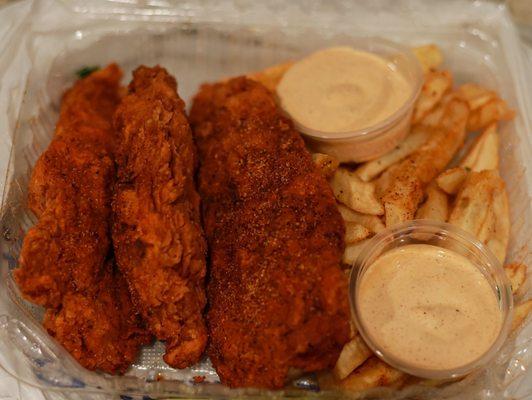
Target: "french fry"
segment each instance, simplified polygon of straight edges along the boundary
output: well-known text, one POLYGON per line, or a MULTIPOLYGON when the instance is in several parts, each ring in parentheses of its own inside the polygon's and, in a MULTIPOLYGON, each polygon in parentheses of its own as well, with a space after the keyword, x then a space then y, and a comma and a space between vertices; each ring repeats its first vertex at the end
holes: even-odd
POLYGON ((260 71, 248 74, 247 77, 250 79, 257 81, 265 86, 269 90, 272 92, 275 92, 276 88, 283 76, 286 71, 293 65, 293 61, 289 61, 284 63, 275 65, 260 71))
POLYGON ((527 267, 525 264, 519 263, 511 263, 504 266, 504 269, 509 280, 511 284, 512 289, 512 293, 514 294, 519 291, 519 290, 524 283, 526 279, 527 267))
POLYGON ((468 107, 463 100, 453 98, 445 106, 445 116, 442 121, 442 126, 435 131, 424 145, 405 159, 381 175, 377 182, 378 192, 385 191, 382 195, 385 211, 385 222, 388 227, 413 218, 419 204, 423 198, 423 188, 433 180, 446 166, 463 143, 465 134, 465 129, 468 113, 468 107))
POLYGON ((435 44, 430 44, 426 45, 412 48, 412 51, 418 59, 421 65, 424 72, 427 73, 438 68, 442 64, 443 60, 443 56, 440 50, 435 44))
POLYGON ((391 151, 376 159, 365 163, 356 169, 355 172, 360 178, 362 180, 366 182, 370 181, 376 177, 390 166, 400 161, 418 149, 427 141, 431 134, 431 129, 424 127, 415 127, 408 136, 391 151))
POLYGON ((427 127, 436 127, 440 125, 442 120, 444 116, 445 107, 441 106, 438 106, 432 110, 423 117, 418 123, 418 125, 421 125, 427 127))
POLYGON ((490 218, 490 207, 492 200, 494 191, 498 188, 502 188, 500 184, 499 179, 494 171, 484 171, 469 174, 462 188, 456 198, 454 207, 449 218, 449 223, 453 224, 469 232, 478 238, 485 220, 490 218))
POLYGON ((436 182, 440 189, 441 189, 446 193, 450 195, 454 195, 458 192, 465 180, 467 176, 467 171, 461 167, 455 167, 447 170, 442 173, 436 178, 436 182))
POLYGON ((420 125, 426 127, 436 127, 441 126, 443 122, 443 118, 445 117, 446 107, 450 100, 455 99, 461 99, 454 90, 445 94, 441 100, 437 105, 415 124, 420 125))
POLYGON ((365 227, 357 223, 353 222, 346 221, 345 224, 346 228, 345 237, 345 244, 354 244, 370 236, 371 232, 365 227))
POLYGON ((327 154, 317 153, 312 154, 313 160, 318 169, 323 176, 327 179, 332 177, 339 166, 339 161, 333 156, 327 154))
POLYGON ((490 248, 500 262, 504 262, 509 238, 509 217, 508 202, 504 182, 499 176, 497 171, 491 170, 486 170, 479 172, 471 172, 457 196, 454 207, 449 218, 449 222, 471 233, 490 248))
POLYGON ((468 119, 467 130, 470 131, 477 131, 485 128, 492 123, 500 121, 508 121, 514 118, 515 112, 509 108, 506 102, 499 98, 491 100, 479 108, 471 112, 468 119))
POLYGON ((372 355, 372 351, 367 346, 363 339, 357 334, 354 338, 346 344, 345 344, 335 365, 333 372, 336 378, 340 380, 345 378, 363 363, 372 355))
POLYGON ((515 331, 525 320, 532 311, 532 299, 530 299, 514 307, 514 313, 512 322, 511 331, 515 331))
POLYGON ((447 194, 438 187, 435 183, 430 183, 426 190, 426 200, 417 211, 416 216, 417 219, 428 219, 443 222, 447 221, 449 213, 449 200, 447 194))
POLYGON ((333 389, 337 388, 354 392, 379 387, 399 388, 408 377, 407 374, 393 368, 374 356, 370 358, 361 366, 352 372, 349 376, 342 380, 337 380, 333 374, 321 374, 318 379, 321 388, 328 389, 333 389))
POLYGON ((507 193, 505 188, 504 181, 499 177, 500 184, 499 185, 499 189, 495 191, 492 202, 492 210, 494 217, 494 224, 491 237, 488 239, 487 244, 490 249, 495 255, 501 263, 504 263, 506 256, 509 239, 510 231, 509 210, 507 193))
POLYGON ((380 217, 374 215, 364 214, 355 211, 341 204, 337 204, 339 210, 345 222, 352 222, 361 225, 365 227, 372 233, 378 233, 386 228, 380 217))
POLYGON ((414 107, 412 121, 413 125, 417 123, 431 111, 440 102, 443 97, 452 87, 452 74, 448 71, 431 71, 426 74, 424 84, 420 94, 414 107))
POLYGON ((355 261, 360 253, 367 243, 369 239, 367 239, 358 242, 354 244, 347 245, 345 248, 343 256, 342 261, 343 264, 350 265, 354 264, 355 261))
POLYGON ((473 111, 483 106, 492 100, 498 98, 497 93, 493 91, 474 83, 467 83, 460 86, 457 90, 458 94, 467 102, 471 111, 473 111))
POLYGON ((478 137, 460 163, 460 167, 474 171, 480 171, 485 170, 498 169, 499 161, 499 156, 498 152, 499 148, 499 138, 495 123, 492 123, 484 130, 482 134, 478 137))
POLYGON ((338 201, 346 205, 352 209, 361 213, 376 215, 382 215, 384 211, 382 204, 375 195, 375 185, 370 182, 364 182, 354 173, 342 167, 338 168, 330 182, 335 196, 338 201))

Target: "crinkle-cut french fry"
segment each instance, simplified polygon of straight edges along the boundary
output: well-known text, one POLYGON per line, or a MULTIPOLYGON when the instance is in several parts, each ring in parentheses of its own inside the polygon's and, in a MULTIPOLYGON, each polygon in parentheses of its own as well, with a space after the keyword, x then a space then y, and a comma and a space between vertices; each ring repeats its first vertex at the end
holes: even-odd
POLYGON ((344 220, 344 221, 359 224, 367 228, 370 232, 374 233, 378 233, 385 229, 385 226, 380 217, 375 215, 363 214, 355 211, 343 205, 338 203, 337 205, 340 212, 344 220))
POLYGON ((415 105, 412 119, 412 123, 416 124, 432 110, 436 107, 446 93, 452 89, 452 74, 448 71, 431 71, 425 75, 425 82, 415 105))
POLYGON ((500 121, 507 121, 513 119, 515 115, 515 112, 509 108, 506 102, 499 98, 491 100, 479 108, 471 112, 468 119, 467 128, 468 131, 477 131, 485 128, 492 123, 500 121))
POLYGON ((511 329, 511 331, 515 331, 525 320, 532 311, 532 299, 530 299, 514 307, 514 311, 511 329))
POLYGON ((354 244, 370 236, 371 232, 364 226, 354 222, 346 221, 345 224, 346 228, 345 235, 345 244, 354 244))
POLYGON ((438 46, 433 44, 429 44, 412 48, 412 52, 414 53, 421 65, 425 74, 440 67, 443 62, 443 56, 441 51, 438 46))
POLYGON ((327 179, 332 177, 339 166, 339 160, 333 156, 327 154, 319 153, 313 153, 312 156, 314 162, 321 174, 327 179))
POLYGON ((349 341, 343 348, 333 370, 335 377, 340 380, 345 378, 363 363, 372 355, 372 351, 367 346, 363 339, 358 335, 357 335, 349 341))
POLYGON ((428 185, 426 192, 426 200, 417 211, 416 216, 417 219, 428 219, 443 222, 447 221, 449 213, 449 199, 447 194, 438 187, 434 182, 428 185))
POLYGON ((467 102, 469 106, 471 111, 473 111, 483 106, 492 100, 498 98, 497 93, 484 87, 474 83, 467 83, 460 86, 457 90, 458 94, 467 102))
POLYGON ((344 168, 340 167, 336 171, 330 182, 334 194, 337 200, 354 210, 362 213, 374 215, 382 215, 384 211, 382 204, 375 195, 375 185, 371 182, 363 182, 355 173, 344 168))
POLYGON ((435 131, 424 145, 398 164, 393 166, 380 177, 377 182, 378 193, 382 191, 382 187, 385 186, 382 198, 385 210, 385 222, 387 227, 412 219, 423 197, 423 189, 428 184, 443 170, 463 143, 465 134, 465 127, 469 110, 467 104, 462 100, 453 97, 446 105, 445 116, 442 120, 442 126, 435 131))
POLYGON ((485 170, 498 169, 499 161, 499 137, 497 131, 496 123, 491 123, 475 141, 460 163, 460 167, 473 171, 480 171, 485 170))
POLYGON ((247 77, 250 79, 257 81, 265 86, 269 90, 274 93, 276 89, 285 72, 293 65, 293 61, 289 61, 284 63, 275 65, 260 71, 248 74, 247 77))
POLYGON ((358 167, 355 172, 363 181, 367 182, 372 180, 389 167, 394 164, 400 161, 421 147, 428 139, 432 133, 432 129, 422 126, 418 126, 413 128, 406 138, 391 151, 376 159, 365 163, 358 167))
POLYGON ((353 265, 358 256, 361 252, 367 243, 369 239, 365 239, 354 244, 350 244, 346 245, 343 256, 342 261, 343 264, 348 265, 353 265))
POLYGON ((455 167, 447 170, 441 173, 436 179, 437 185, 445 192, 450 195, 455 195, 459 191, 467 176, 467 171, 463 168, 459 167, 455 167))
POLYGON ((512 263, 504 265, 504 269, 509 280, 511 284, 513 294, 517 293, 522 286, 526 280, 527 266, 521 263, 512 263))

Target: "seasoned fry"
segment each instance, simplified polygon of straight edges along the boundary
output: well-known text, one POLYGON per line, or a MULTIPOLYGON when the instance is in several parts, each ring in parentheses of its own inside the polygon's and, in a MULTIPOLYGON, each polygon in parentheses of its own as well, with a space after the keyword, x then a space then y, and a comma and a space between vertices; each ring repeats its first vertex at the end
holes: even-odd
POLYGON ((340 380, 344 379, 367 360, 372 355, 372 351, 367 346, 363 339, 357 334, 353 339, 344 346, 336 363, 333 372, 336 378, 340 380))
POLYGON ((420 148, 404 160, 381 175, 378 184, 379 192, 383 192, 382 199, 385 210, 385 222, 387 227, 412 219, 420 202, 423 198, 423 189, 450 161, 463 142, 465 134, 465 129, 468 113, 468 108, 464 101, 454 98, 446 104, 445 117, 440 128, 432 134, 428 141, 420 148))
POLYGON ((345 244, 353 244, 359 242, 364 239, 370 236, 371 232, 364 226, 354 222, 346 221, 345 224, 346 228, 345 239, 345 244))
POLYGON ((260 71, 253 73, 247 75, 248 78, 257 81, 265 86, 270 92, 275 92, 277 86, 286 71, 293 65, 293 61, 291 61, 280 64, 278 64, 260 71))
POLYGON ((414 107, 412 122, 414 125, 424 117, 440 102, 443 97, 452 87, 452 74, 448 71, 431 71, 426 75, 424 84, 422 90, 414 107))
POLYGON ((327 179, 332 177, 339 166, 339 161, 333 156, 327 154, 317 153, 313 153, 312 156, 314 162, 321 174, 327 179))
POLYGON ((378 233, 386 228, 380 217, 374 215, 364 214, 355 211, 341 204, 338 204, 338 208, 345 222, 351 222, 359 224, 367 228, 370 232, 374 233, 378 233))
POLYGON ((511 331, 515 331, 524 321, 527 317, 532 311, 532 298, 514 307, 514 315, 513 317, 511 331))
POLYGON ((376 159, 363 164, 354 171, 360 178, 362 180, 366 182, 370 181, 376 177, 389 167, 394 164, 400 161, 411 154, 423 145, 431 135, 432 131, 426 127, 421 127, 419 126, 414 128, 410 134, 390 152, 376 159))
POLYGON ((438 187, 435 183, 430 183, 426 190, 426 200, 418 210, 416 214, 416 219, 428 219, 443 222, 447 221, 449 213, 449 200, 447 194, 438 187))
POLYGON ((449 218, 450 223, 463 229, 478 237, 481 231, 484 221, 490 218, 489 214, 491 213, 490 206, 493 196, 493 192, 498 189, 502 189, 503 185, 499 180, 495 173, 491 171, 483 171, 485 172, 472 173, 468 176, 461 190, 457 196, 454 207, 449 218))
POLYGON ((497 93, 493 91, 474 83, 468 83, 460 86, 457 90, 458 94, 467 102, 469 106, 472 111, 477 109, 483 106, 490 101, 498 97, 497 93))
POLYGON ((520 263, 511 263, 504 266, 505 271, 507 276, 511 283, 512 293, 515 294, 521 287, 524 283, 526 279, 527 265, 520 263))
POLYGON ((476 140, 468 152, 460 163, 460 167, 475 171, 498 169, 499 161, 499 156, 498 152, 499 148, 499 137, 497 131, 496 123, 491 123, 476 140))
POLYGON ((504 182, 499 176, 497 171, 487 170, 479 172, 471 172, 457 196, 454 207, 449 218, 449 222, 471 233, 488 246, 502 263, 505 259, 507 246, 509 238, 509 214, 507 197, 504 182))
POLYGON ((510 231, 509 210, 507 193, 505 187, 504 182, 500 177, 499 179, 502 184, 502 189, 495 191, 492 204, 492 208, 494 216, 494 224, 492 234, 487 243, 488 246, 499 260, 502 264, 506 257, 507 250, 509 239, 510 231))
POLYGON ((515 112, 509 108, 506 102, 499 97, 488 102, 481 107, 471 112, 468 119, 467 128, 468 131, 475 131, 483 129, 494 122, 503 121, 508 121, 514 118, 515 112))
POLYGON ((415 126, 420 125, 426 127, 436 127, 440 125, 444 116, 445 112, 445 106, 442 104, 440 104, 424 116, 415 126))
POLYGON ((431 44, 412 48, 413 52, 418 59, 421 65, 424 72, 427 73, 441 66, 443 60, 443 56, 440 49, 434 44, 431 44))
POLYGON ((367 239, 358 242, 354 244, 347 245, 345 248, 344 253, 342 259, 342 263, 348 265, 352 265, 364 247, 367 243, 369 239, 367 239))
POLYGON ((338 168, 330 182, 335 196, 337 200, 354 210, 362 213, 374 215, 382 215, 384 212, 383 206, 375 195, 375 185, 370 182, 363 182, 355 173, 343 168, 338 168))
POLYGON ((440 174, 436 179, 437 185, 446 193, 450 195, 456 194, 460 189, 467 176, 467 171, 460 167, 455 167, 447 170, 440 174))
POLYGON ((396 388, 401 386, 408 377, 408 375, 386 364, 375 356, 370 358, 360 367, 343 380, 337 380, 333 374, 323 374, 319 376, 320 387, 325 389, 332 388, 338 388, 351 391, 360 391, 382 386, 396 388))

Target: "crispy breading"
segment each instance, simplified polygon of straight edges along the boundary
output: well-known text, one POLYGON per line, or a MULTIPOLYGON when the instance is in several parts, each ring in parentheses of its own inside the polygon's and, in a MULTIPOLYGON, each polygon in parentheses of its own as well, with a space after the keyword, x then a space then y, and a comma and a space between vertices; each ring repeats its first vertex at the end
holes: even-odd
POLYGON ((257 387, 280 388, 285 384, 290 370, 314 371, 333 366, 343 345, 349 338, 349 317, 346 277, 339 268, 344 247, 344 225, 327 182, 317 169, 299 134, 277 108, 271 93, 261 84, 242 77, 219 84, 203 86, 194 101, 190 117, 200 154, 199 188, 203 203, 204 226, 210 249, 210 278, 208 286, 209 307, 207 319, 210 336, 208 353, 223 383, 233 387, 257 387))
POLYGON ((111 194, 115 172, 112 156, 114 137, 111 117, 119 101, 119 83, 122 73, 114 64, 76 83, 64 96, 54 139, 37 163, 29 187, 29 205, 40 221, 26 235, 20 257, 20 265, 14 276, 25 298, 47 308, 44 324, 50 333, 86 368, 102 370, 111 373, 123 373, 134 360, 141 345, 150 341, 123 285, 122 279, 114 269, 110 253, 111 194))
POLYGON ((206 246, 200 225, 199 198, 194 185, 196 157, 191 131, 184 112, 184 104, 177 94, 176 80, 162 68, 139 67, 134 73, 134 78, 129 87, 129 94, 125 96, 115 115, 115 125, 120 136, 117 154, 118 178, 113 206, 114 214, 113 239, 117 263, 126 277, 134 300, 150 330, 157 338, 166 342, 166 353, 163 359, 173 367, 184 368, 198 361, 203 353, 207 340, 207 332, 202 314, 206 302, 204 280, 206 271, 205 260, 206 246))

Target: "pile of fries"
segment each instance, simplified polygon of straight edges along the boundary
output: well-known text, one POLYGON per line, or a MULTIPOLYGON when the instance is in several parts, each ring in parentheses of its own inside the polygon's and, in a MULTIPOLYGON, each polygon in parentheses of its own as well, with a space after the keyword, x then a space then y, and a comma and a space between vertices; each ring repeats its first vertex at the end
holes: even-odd
MULTIPOLYGON (((442 69, 443 55, 436 45, 428 45, 413 49, 424 70, 425 82, 414 109, 411 130, 405 139, 393 150, 377 159, 356 166, 340 164, 335 158, 325 154, 313 154, 315 163, 330 183, 346 225, 346 248, 343 259, 346 270, 352 264, 370 237, 386 228, 411 219, 428 219, 451 223, 471 233, 491 249, 501 263, 505 262, 510 231, 508 201, 505 184, 499 174, 499 146, 498 123, 513 119, 514 113, 496 92, 470 82, 454 88, 452 72, 442 69), (477 137, 465 145, 467 137, 478 133, 477 137)), ((343 349, 333 371, 320 374, 320 387, 357 391, 380 387, 399 388, 419 380, 389 366, 374 355, 353 327, 351 340, 343 349)), ((272 92, 291 63, 285 63, 248 76, 264 83, 272 92)), ((524 286, 527 268, 525 264, 513 263, 504 267, 511 282, 514 295, 524 286)), ((516 330, 532 310, 532 299, 515 306, 512 330, 516 330)))

